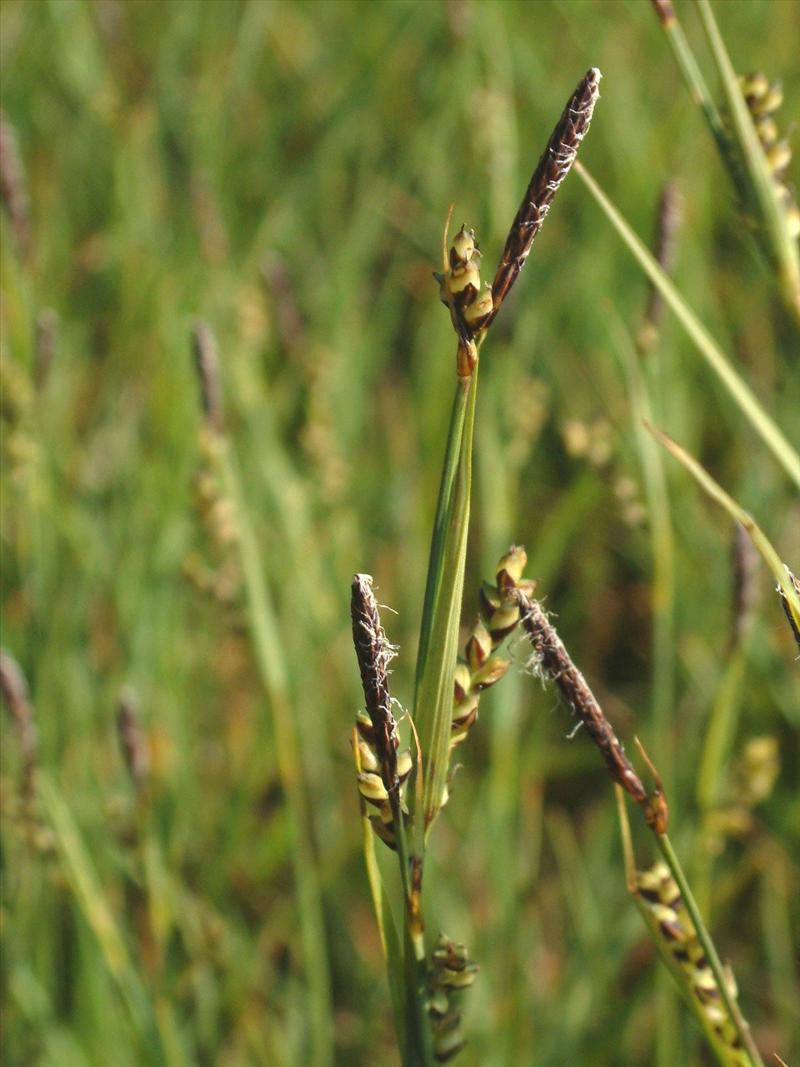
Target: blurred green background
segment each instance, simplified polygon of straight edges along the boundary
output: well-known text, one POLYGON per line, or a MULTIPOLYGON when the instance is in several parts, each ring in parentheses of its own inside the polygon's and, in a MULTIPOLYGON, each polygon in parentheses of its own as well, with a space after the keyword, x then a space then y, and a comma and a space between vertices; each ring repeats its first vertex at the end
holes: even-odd
MULTIPOLYGON (((581 157, 641 235, 650 235, 663 181, 679 180, 685 208, 675 280, 770 412, 796 442, 800 388, 796 339, 748 245, 713 145, 682 83, 647 2, 291 2, 6 0, 2 8, 2 107, 16 138, 30 205, 29 238, 2 217, 2 641, 27 674, 36 717, 45 800, 25 805, 18 737, 3 717, 3 1041, 8 1065, 309 1064, 309 1001, 291 860, 294 844, 275 754, 274 718, 256 667, 223 510, 203 503, 201 421, 188 340, 195 315, 209 322, 219 339, 228 427, 279 628, 272 651, 286 671, 327 936, 316 965, 327 969, 337 1064, 397 1064, 383 964, 363 866, 349 735, 361 694, 350 642, 349 583, 354 570, 374 574, 390 638, 399 645, 393 694, 409 705, 429 539, 454 377, 454 335, 434 282, 447 206, 479 232, 489 275, 531 171, 568 96, 589 65, 602 68, 601 99, 581 157), (115 708, 124 686, 133 688, 150 761, 147 791, 137 799, 119 749, 115 708)), ((651 546, 639 456, 623 366, 648 295, 642 276, 574 175, 564 185, 522 276, 483 351, 465 621, 472 621, 479 584, 511 541, 522 542, 562 636, 628 744, 637 731, 669 775, 674 838, 690 868, 709 842, 699 836, 695 784, 709 713, 728 675, 733 529, 682 471, 666 458, 676 557, 675 641, 666 658, 669 736, 656 749, 652 727, 651 546)), ((553 695, 519 670, 486 696, 434 840, 426 896, 427 925, 466 943, 482 970, 464 1005, 469 1044, 459 1064, 706 1064, 693 1028, 657 981, 658 962, 625 888, 612 794, 600 760, 553 695)), ((800 1055, 796 949, 799 839, 797 664, 768 572, 759 565, 757 613, 732 698, 741 711, 719 799, 724 816, 751 738, 774 738, 767 789, 730 830, 716 834, 712 928, 765 1054, 800 1055)), ((800 508, 784 476, 670 318, 652 360, 656 421, 690 449, 762 524, 794 570, 800 569, 800 508)), ((798 3, 728 0, 717 11, 736 67, 784 78, 786 123, 800 100, 798 3)), ((682 5, 687 31, 705 57, 692 6, 682 5)))

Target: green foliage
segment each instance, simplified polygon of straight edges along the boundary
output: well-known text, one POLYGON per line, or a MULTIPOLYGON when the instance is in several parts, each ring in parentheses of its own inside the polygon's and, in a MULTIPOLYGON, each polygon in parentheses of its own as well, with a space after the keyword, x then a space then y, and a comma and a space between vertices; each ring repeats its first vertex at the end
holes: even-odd
MULTIPOLYGON (((347 607, 352 572, 374 573, 389 635, 400 647, 392 694, 410 709, 428 553, 453 388, 454 333, 433 279, 447 205, 477 231, 493 265, 537 156, 568 93, 589 65, 603 69, 602 97, 581 157, 637 234, 648 234, 663 180, 677 177, 687 207, 674 281, 770 419, 795 444, 800 379, 796 327, 778 303, 768 272, 751 257, 714 147, 684 91, 649 5, 578 2, 109 2, 7 0, 1 11, 2 108, 16 135, 31 208, 28 252, 5 212, 2 221, 2 642, 29 678, 43 787, 34 813, 18 799, 22 765, 13 719, 2 718, 2 1041, 7 1062, 49 1065, 305 1065, 327 1022, 308 1025, 313 962, 329 967, 335 1047, 322 1053, 345 1065, 398 1062, 381 944, 372 912, 348 733, 361 699, 347 607), (251 532, 244 565, 261 573, 258 644, 250 640, 245 596, 210 596, 186 578, 188 557, 221 574, 227 557, 200 520, 191 485, 203 458, 189 338, 194 315, 211 323, 219 341, 236 493, 251 532), (115 706, 123 685, 134 686, 151 758, 146 798, 131 785, 115 734, 115 706), (320 887, 326 943, 315 958, 300 914, 320 887), (35 322, 47 308, 59 315, 48 375, 35 322), (297 851, 296 812, 307 813, 310 855, 297 851), (283 764, 278 731, 289 716, 292 742, 283 764)), ((513 540, 528 546, 528 572, 622 737, 640 734, 657 765, 655 738, 669 732, 672 833, 689 870, 694 864, 696 782, 708 719, 727 674, 733 524, 665 454, 657 522, 672 524, 675 616, 659 653, 674 677, 675 706, 657 712, 650 701, 653 555, 641 458, 620 328, 634 336, 643 316, 647 282, 578 179, 569 177, 482 355, 463 619, 469 626, 479 583, 513 540)), ((512 672, 485 697, 437 826, 425 873, 429 937, 443 928, 467 946, 481 973, 464 1000, 468 1044, 457 1063, 651 1065, 657 1017, 651 944, 626 895, 611 789, 596 753, 540 686, 512 672)), ((711 927, 722 958, 733 961, 741 1003, 765 1058, 800 1056, 797 969, 785 935, 798 924, 797 651, 766 567, 754 577, 760 596, 743 656, 736 728, 717 791, 722 814, 741 785, 746 741, 775 737, 782 764, 772 790, 744 820, 715 823, 711 927)), ((641 369, 651 415, 766 529, 779 556, 799 572, 797 490, 682 330, 669 317, 641 369)), ((720 28, 737 71, 759 68, 783 78, 789 115, 800 97, 797 6, 757 1, 716 5, 720 28)), ((702 1064, 699 1034, 682 1015, 672 1063, 702 1064)), ((686 33, 703 39, 687 4, 686 33)))

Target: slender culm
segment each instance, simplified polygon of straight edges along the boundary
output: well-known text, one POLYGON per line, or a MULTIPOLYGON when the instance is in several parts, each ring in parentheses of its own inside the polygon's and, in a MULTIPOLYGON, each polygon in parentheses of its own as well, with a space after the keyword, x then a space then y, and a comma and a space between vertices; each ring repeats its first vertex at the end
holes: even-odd
POLYGON ((217 432, 221 432, 224 426, 220 366, 217 344, 211 326, 199 319, 194 325, 192 332, 192 349, 200 387, 201 400, 204 414, 210 427, 217 432))
POLYGON ((538 662, 557 687, 563 697, 579 718, 606 762, 612 778, 640 805, 645 806, 648 801, 647 791, 631 764, 621 744, 582 674, 574 664, 561 640, 539 603, 518 590, 516 595, 522 614, 521 622, 531 642, 538 662))
POLYGON ((397 751, 399 741, 388 682, 388 667, 396 652, 388 642, 381 623, 370 574, 355 574, 351 589, 351 612, 353 639, 361 677, 367 711, 373 727, 375 748, 381 764, 381 775, 385 787, 390 796, 396 793, 398 784, 397 751))
POLYGON ((487 325, 495 316, 527 260, 533 241, 540 230, 559 187, 569 172, 576 158, 579 146, 589 128, 595 105, 599 97, 600 70, 592 67, 581 81, 566 106, 535 169, 519 209, 511 226, 492 286, 493 307, 487 325))

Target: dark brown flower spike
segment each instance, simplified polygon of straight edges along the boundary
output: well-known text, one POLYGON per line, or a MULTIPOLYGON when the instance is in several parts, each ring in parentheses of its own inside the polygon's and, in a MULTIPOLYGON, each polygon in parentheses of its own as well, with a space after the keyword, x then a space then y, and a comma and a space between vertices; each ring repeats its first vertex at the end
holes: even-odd
POLYGON ((537 662, 554 683, 563 697, 578 717, 605 760, 612 778, 647 812, 648 793, 625 753, 624 749, 582 674, 574 664, 561 640, 539 603, 519 590, 515 594, 522 613, 521 621, 533 647, 537 662))
POLYGON ((388 682, 388 667, 396 652, 387 640, 380 619, 377 604, 372 587, 372 577, 366 574, 355 574, 351 589, 351 612, 353 639, 361 677, 367 712, 373 728, 372 742, 379 761, 382 781, 390 799, 397 794, 399 784, 397 758, 399 741, 388 682))
POLYGON ((566 106, 537 165, 509 233, 492 285, 492 311, 482 326, 489 326, 523 267, 558 189, 574 163, 580 143, 588 130, 599 94, 600 70, 592 67, 582 79, 566 106))

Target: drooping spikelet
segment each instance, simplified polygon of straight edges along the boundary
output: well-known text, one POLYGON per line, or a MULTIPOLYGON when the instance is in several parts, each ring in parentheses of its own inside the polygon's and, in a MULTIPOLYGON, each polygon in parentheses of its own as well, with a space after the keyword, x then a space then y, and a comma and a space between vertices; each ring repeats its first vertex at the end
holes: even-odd
POLYGON ((438 1062, 448 1062, 466 1045, 462 1027, 462 1014, 454 1000, 465 989, 473 984, 479 968, 468 956, 465 946, 457 943, 440 934, 432 953, 428 974, 428 1011, 432 1026, 434 1054, 438 1062))
MULTIPOLYGON (((711 967, 675 880, 666 864, 658 861, 650 870, 636 873, 635 892, 642 905, 643 912, 656 942, 684 996, 692 1003, 712 1042, 722 1048, 725 1062, 734 1067, 749 1067, 751 1060, 742 1046, 736 1024, 730 1016, 711 967)), ((733 976, 728 974, 728 992, 735 1001, 737 992, 733 976)))
POLYGON ((377 835, 392 848, 396 848, 396 826, 398 818, 405 818, 402 788, 412 769, 411 753, 407 750, 399 751, 399 739, 388 682, 389 666, 397 651, 388 641, 382 626, 370 576, 366 574, 355 574, 351 589, 351 615, 353 639, 365 697, 366 713, 360 712, 356 719, 355 752, 359 792, 364 800, 379 810, 369 819, 377 835))
POLYGON ((535 668, 543 672, 552 680, 566 702, 578 718, 605 761, 612 779, 625 790, 642 809, 649 825, 660 835, 666 832, 668 820, 667 802, 659 782, 653 793, 649 794, 628 758, 622 745, 583 675, 573 662, 558 634, 540 604, 520 589, 514 594, 522 611, 521 621, 533 648, 535 668))
POLYGON ((783 91, 780 82, 770 82, 764 73, 756 72, 739 78, 739 82, 761 146, 764 152, 779 202, 783 211, 788 231, 793 239, 800 238, 800 212, 792 189, 786 181, 786 173, 792 157, 789 139, 781 136, 774 116, 783 102, 783 91))

